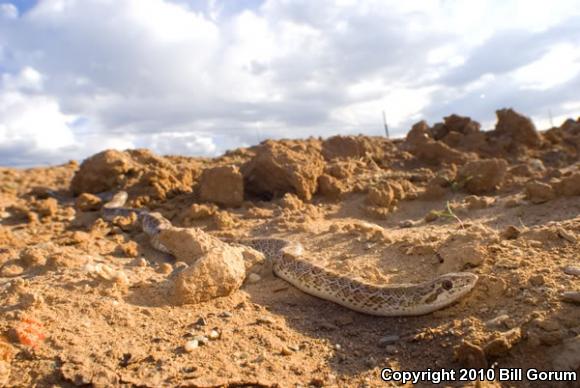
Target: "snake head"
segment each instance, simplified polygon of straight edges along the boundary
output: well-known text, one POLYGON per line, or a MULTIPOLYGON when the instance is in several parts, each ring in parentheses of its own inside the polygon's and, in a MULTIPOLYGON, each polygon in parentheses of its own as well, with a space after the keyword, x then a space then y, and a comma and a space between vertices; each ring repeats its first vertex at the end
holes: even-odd
POLYGON ((474 274, 466 272, 458 273, 447 273, 427 283, 422 288, 424 291, 421 296, 420 305, 421 313, 428 313, 450 305, 465 295, 473 289, 478 280, 478 276, 474 274))

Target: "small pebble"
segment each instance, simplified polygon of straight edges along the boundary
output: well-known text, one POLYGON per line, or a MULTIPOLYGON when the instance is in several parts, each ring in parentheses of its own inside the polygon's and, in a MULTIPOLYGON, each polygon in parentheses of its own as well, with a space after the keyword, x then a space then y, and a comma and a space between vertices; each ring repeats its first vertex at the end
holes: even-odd
POLYGON ((129 281, 128 277, 124 271, 118 271, 115 275, 113 279, 114 282, 119 285, 125 286, 129 284, 129 281))
POLYGON ((289 349, 294 351, 296 352, 300 350, 300 349, 299 345, 295 344, 292 344, 288 345, 288 347, 289 349))
POLYGON ((225 311, 219 314, 220 319, 221 318, 231 318, 233 316, 231 312, 225 311))
POLYGON ((334 346, 335 350, 339 351, 342 348, 340 344, 335 344, 334 346))
POLYGON ((497 327, 502 325, 506 322, 505 321, 509 319, 509 317, 507 314, 503 314, 489 320, 484 324, 488 327, 497 327))
POLYGON ((185 351, 190 352, 194 351, 195 349, 199 347, 199 341, 196 339, 194 339, 187 342, 186 343, 184 347, 185 349, 185 351))
POLYGON ((194 336, 192 340, 195 341, 197 341, 199 345, 205 345, 209 342, 208 338, 204 336, 198 335, 199 336, 194 336))
POLYGON ((513 258, 507 259, 509 258, 501 258, 496 261, 495 266, 500 268, 509 269, 515 269, 520 267, 521 265, 521 259, 513 258))
POLYGON ((199 317, 195 323, 194 322, 194 326, 205 326, 207 323, 206 319, 203 317, 199 317))
POLYGON ((410 220, 404 220, 399 223, 399 227, 404 228, 409 228, 414 226, 418 223, 416 221, 410 220))
POLYGON ((529 283, 533 286, 538 287, 544 284, 545 282, 544 276, 540 274, 539 274, 532 276, 528 279, 529 283))
POLYGON ((339 327, 331 323, 327 322, 322 322, 317 326, 321 329, 322 329, 330 331, 339 329, 339 327))
POLYGON ((378 345, 382 347, 388 345, 398 342, 400 339, 401 338, 397 335, 387 335, 389 336, 385 336, 379 339, 378 344, 378 345))
POLYGON ((515 226, 514 225, 510 225, 504 229, 501 234, 501 236, 505 239, 516 239, 520 236, 521 232, 521 230, 515 226))
POLYGON ((142 267, 146 267, 148 264, 147 260, 144 258, 138 258, 140 259, 136 259, 134 263, 135 263, 135 266, 142 267))
POLYGON ((217 330, 213 329, 215 330, 211 330, 209 336, 210 339, 215 340, 219 338, 220 337, 220 333, 217 330))
POLYGON ((255 273, 250 273, 247 278, 248 283, 249 283, 253 284, 258 282, 261 280, 261 276, 255 273))
POLYGON ((166 275, 172 272, 173 271, 173 267, 168 263, 163 263, 159 265, 158 269, 158 273, 160 273, 166 275))
POLYGON ((289 349, 290 348, 285 347, 284 346, 281 350, 281 354, 285 356, 289 356, 290 355, 294 353, 289 349))
POLYGON ((438 219, 439 217, 438 213, 435 211, 430 211, 424 218, 426 222, 432 222, 438 219))
POLYGON ((271 324, 275 323, 273 319, 269 317, 261 317, 256 320, 257 325, 258 324, 271 324))
POLYGON ((174 265, 175 270, 181 271, 182 270, 190 266, 186 263, 182 261, 176 261, 174 265))

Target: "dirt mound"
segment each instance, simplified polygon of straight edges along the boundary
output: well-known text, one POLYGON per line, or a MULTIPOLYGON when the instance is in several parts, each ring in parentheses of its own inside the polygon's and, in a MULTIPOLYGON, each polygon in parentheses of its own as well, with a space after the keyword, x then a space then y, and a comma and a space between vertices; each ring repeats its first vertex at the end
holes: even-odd
POLYGON ((322 154, 326 160, 331 160, 336 158, 349 159, 354 159, 366 156, 379 160, 385 157, 394 146, 384 138, 371 138, 360 135, 358 136, 334 136, 327 139, 322 142, 322 154))
POLYGON ((238 168, 234 166, 223 166, 204 169, 199 182, 199 194, 200 200, 219 204, 232 207, 237 207, 241 205, 244 199, 243 177, 238 168))
POLYGON ((193 184, 200 171, 199 162, 189 161, 175 163, 163 157, 158 156, 148 150, 131 150, 125 151, 107 150, 92 156, 83 162, 71 181, 70 190, 76 195, 84 193, 99 193, 109 191, 127 190, 134 197, 138 197, 140 201, 145 203, 152 199, 163 199, 181 192, 191 192, 193 184))
POLYGON ((466 164, 459 170, 457 180, 461 186, 465 187, 468 192, 474 194, 480 194, 492 191, 499 187, 502 184, 506 174, 508 163, 502 159, 487 159, 485 160, 480 160, 472 161, 466 164))
MULTIPOLYGON (((543 159, 553 158, 554 148, 541 149, 544 143, 543 135, 537 131, 532 121, 527 117, 511 109, 500 109, 496 113, 498 119, 494 129, 490 131, 482 131, 479 123, 468 117, 456 115, 445 117, 443 123, 437 123, 430 127, 423 121, 415 124, 405 139, 406 148, 418 158, 431 163, 453 163, 460 164, 470 160, 474 160, 476 155, 482 158, 492 158, 496 157, 507 158, 528 157, 534 154, 543 159)), ((570 141, 574 144, 578 144, 576 136, 576 122, 570 120, 560 128, 546 132, 546 139, 564 148, 563 144, 570 141)), ((573 146, 574 152, 577 156, 577 147, 573 146)))
POLYGON ((444 118, 444 122, 435 124, 431 130, 435 140, 440 140, 450 147, 467 152, 478 152, 485 144, 486 140, 486 136, 484 132, 480 131, 480 124, 468 117, 456 115, 452 115, 444 118))
POLYGON ((496 137, 509 148, 513 148, 522 145, 529 147, 537 147, 541 145, 542 141, 541 135, 537 131, 535 126, 529 118, 516 112, 512 109, 499 109, 496 113, 498 119, 494 131, 490 132, 490 136, 496 137))
POLYGON ((317 189, 318 179, 324 170, 324 162, 318 150, 313 147, 305 146, 299 146, 289 147, 279 143, 268 141, 258 148, 255 156, 242 166, 241 170, 244 177, 245 191, 251 196, 270 199, 282 196, 286 193, 294 193, 304 200, 310 200, 317 189))
POLYGON ((432 132, 428 125, 424 120, 415 124, 407 136, 404 143, 407 149, 414 155, 421 160, 432 164, 453 163, 461 164, 474 157, 452 148, 443 142, 435 140, 432 132))

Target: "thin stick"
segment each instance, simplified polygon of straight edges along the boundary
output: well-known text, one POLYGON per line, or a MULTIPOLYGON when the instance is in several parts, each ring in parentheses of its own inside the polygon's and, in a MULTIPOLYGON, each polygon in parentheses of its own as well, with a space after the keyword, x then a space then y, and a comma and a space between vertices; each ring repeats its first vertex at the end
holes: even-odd
POLYGON ((388 138, 390 138, 388 126, 386 118, 386 114, 385 110, 382 111, 383 117, 384 126, 385 130, 386 136, 388 138))

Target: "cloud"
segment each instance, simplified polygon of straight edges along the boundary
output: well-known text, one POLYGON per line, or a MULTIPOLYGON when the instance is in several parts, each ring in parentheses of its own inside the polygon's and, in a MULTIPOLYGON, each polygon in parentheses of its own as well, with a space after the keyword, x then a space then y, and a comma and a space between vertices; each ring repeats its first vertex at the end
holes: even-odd
POLYGON ((452 112, 468 114, 481 121, 491 121, 495 109, 509 105, 541 119, 549 109, 556 116, 574 113, 577 107, 580 37, 580 11, 574 1, 558 1, 546 14, 543 1, 516 1, 459 2, 443 0, 427 0, 422 2, 327 0, 242 0, 234 2, 222 0, 44 0, 21 12, 10 2, 0 6, 0 164, 26 165, 80 159, 107 147, 148 147, 159 153, 210 155, 270 137, 328 136, 340 133, 383 134, 381 111, 385 109, 393 133, 403 134, 414 121, 424 118, 433 122, 452 112))

